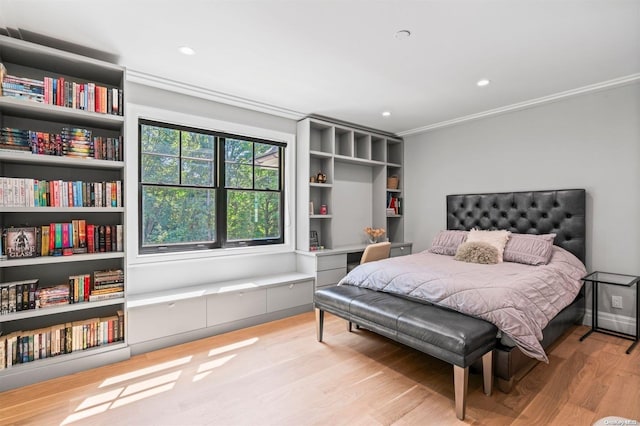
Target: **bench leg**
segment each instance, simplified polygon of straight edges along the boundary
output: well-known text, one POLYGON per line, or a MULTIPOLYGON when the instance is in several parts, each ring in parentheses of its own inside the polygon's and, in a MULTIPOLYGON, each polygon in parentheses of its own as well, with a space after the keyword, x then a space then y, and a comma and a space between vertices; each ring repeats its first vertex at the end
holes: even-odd
POLYGON ((324 312, 324 311, 318 308, 315 308, 316 325, 317 339, 318 342, 322 342, 323 334, 324 312))
POLYGON ((483 371, 483 390, 486 395, 490 396, 492 392, 493 378, 493 351, 490 351, 482 357, 483 371))
POLYGON ((347 323, 347 330, 348 332, 352 332, 352 323, 353 322, 349 321, 347 323))
POLYGON ((469 368, 467 367, 465 368, 454 365, 454 383, 455 405, 456 417, 460 420, 464 420, 465 414, 466 403, 466 399, 468 384, 468 380, 469 368))

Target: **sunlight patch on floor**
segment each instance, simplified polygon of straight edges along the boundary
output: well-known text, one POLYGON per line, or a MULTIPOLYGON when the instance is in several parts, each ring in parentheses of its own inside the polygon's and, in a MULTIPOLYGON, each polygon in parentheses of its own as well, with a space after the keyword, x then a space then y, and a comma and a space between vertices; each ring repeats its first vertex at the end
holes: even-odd
POLYGON ((228 356, 211 361, 200 364, 198 368, 197 373, 193 379, 193 383, 201 380, 205 377, 209 375, 212 371, 214 369, 222 366, 232 359, 237 356, 234 354, 228 356))
POLYGON ((85 410, 89 408, 115 400, 122 392, 126 388, 121 387, 116 389, 96 395, 85 398, 83 402, 77 407, 75 411, 85 410))
MULTIPOLYGON (((60 425, 65 425, 85 419, 105 412, 110 409, 114 409, 169 391, 173 389, 183 373, 182 369, 166 373, 166 370, 184 366, 192 362, 195 356, 187 356, 181 358, 111 377, 103 381, 97 388, 101 389, 120 384, 127 381, 136 381, 125 386, 121 386, 115 389, 106 390, 99 394, 87 397, 79 404, 74 413, 66 417, 60 425)), ((197 382, 207 377, 217 368, 224 366, 238 355, 234 353, 199 364, 196 372, 192 378, 192 382, 197 382)), ((212 357, 244 348, 258 342, 259 338, 252 338, 212 349, 207 353, 207 357, 212 357)))
POLYGON ((256 338, 250 338, 239 342, 223 346, 222 347, 210 350, 208 355, 209 357, 217 355, 234 350, 249 346, 256 343, 260 339, 256 338))
POLYGON ((129 380, 137 378, 171 368, 189 363, 193 358, 192 356, 189 356, 141 369, 107 379, 99 386, 100 388, 120 383, 129 380))
POLYGON ((180 376, 182 372, 181 370, 166 374, 135 383, 128 386, 126 388, 122 393, 122 397, 138 393, 169 383, 177 381, 180 376))
POLYGON ((111 403, 109 402, 101 405, 86 409, 82 411, 74 413, 68 416, 61 422, 60 426, 62 426, 85 419, 92 416, 103 413, 108 410, 111 403))
POLYGON ((114 402, 110 408, 113 409, 153 396, 170 390, 175 386, 175 382, 171 382, 164 385, 131 395, 127 397, 120 398, 114 402))

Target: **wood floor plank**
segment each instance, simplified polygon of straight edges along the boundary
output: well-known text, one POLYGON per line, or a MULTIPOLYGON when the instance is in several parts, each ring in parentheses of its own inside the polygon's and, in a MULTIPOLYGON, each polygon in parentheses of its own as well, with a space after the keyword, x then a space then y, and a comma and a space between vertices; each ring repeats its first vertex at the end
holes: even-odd
POLYGON ((578 339, 588 328, 580 326, 574 329, 549 351, 550 364, 538 364, 507 394, 496 391, 490 396, 483 395, 481 374, 470 374, 466 418, 463 423, 455 417, 452 367, 446 363, 362 329, 348 333, 343 320, 326 314, 323 344, 316 341, 314 316, 311 312, 286 319, 136 356, 123 362, 0 393, 0 425, 185 425, 354 425, 358 426, 436 424, 448 425, 589 424, 602 417, 614 415, 640 420, 640 353, 625 354, 628 341, 609 336, 591 336, 582 343, 578 339))

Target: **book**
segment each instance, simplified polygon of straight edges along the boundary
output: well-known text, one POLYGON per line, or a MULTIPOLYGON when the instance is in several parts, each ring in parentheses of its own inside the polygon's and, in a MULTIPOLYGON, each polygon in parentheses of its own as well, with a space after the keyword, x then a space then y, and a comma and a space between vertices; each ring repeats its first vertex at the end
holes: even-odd
POLYGON ((15 259, 35 257, 36 255, 36 227, 25 227, 23 228, 7 228, 6 247, 6 254, 9 259, 15 259))
POLYGON ((93 293, 89 295, 89 301, 92 302, 120 298, 124 297, 124 291, 117 291, 108 293, 93 294, 93 293))

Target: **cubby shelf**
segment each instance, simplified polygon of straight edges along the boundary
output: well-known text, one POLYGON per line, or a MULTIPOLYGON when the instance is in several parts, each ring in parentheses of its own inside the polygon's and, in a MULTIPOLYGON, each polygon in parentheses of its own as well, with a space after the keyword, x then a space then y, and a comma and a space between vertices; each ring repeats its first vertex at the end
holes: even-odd
POLYGON ((399 243, 404 241, 404 225, 402 215, 386 215, 388 196, 400 197, 402 189, 387 189, 387 177, 397 176, 402 183, 403 140, 386 134, 310 117, 299 121, 297 128, 298 143, 297 156, 298 173, 297 212, 299 218, 306 218, 298 221, 297 250, 309 251, 309 235, 313 230, 318 234, 321 245, 327 249, 332 249, 337 246, 363 243, 365 235, 361 230, 367 226, 385 228, 390 241, 399 243), (321 205, 326 205, 331 215, 308 215, 311 205, 316 213, 321 205), (327 176, 327 184, 309 182, 311 177, 321 172, 327 176))

